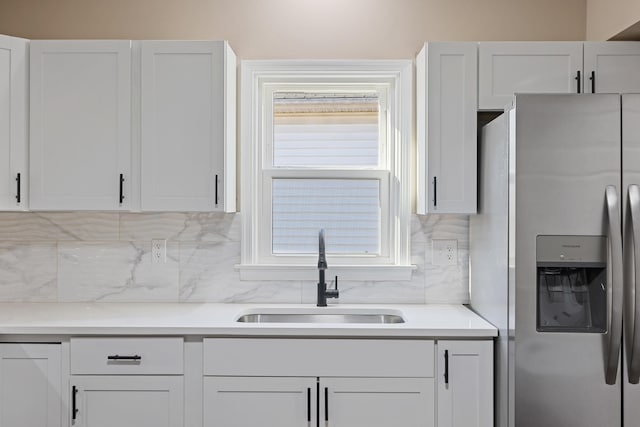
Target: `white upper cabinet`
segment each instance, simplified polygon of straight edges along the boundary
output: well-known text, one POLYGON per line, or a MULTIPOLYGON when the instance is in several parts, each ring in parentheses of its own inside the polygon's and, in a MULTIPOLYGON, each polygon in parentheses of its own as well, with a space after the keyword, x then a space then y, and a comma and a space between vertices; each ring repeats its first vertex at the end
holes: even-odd
POLYGON ((140 43, 141 61, 141 210, 146 211, 235 211, 235 153, 236 141, 235 134, 236 58, 226 41, 144 41, 140 43))
POLYGON ((27 59, 28 45, 28 40, 0 35, 0 210, 26 210, 28 206, 28 179, 27 110, 27 83, 28 63, 27 59))
POLYGON ((468 214, 476 212, 477 178, 476 173, 477 131, 477 42, 439 42, 426 44, 416 59, 417 100, 418 180, 418 199, 417 210, 418 214, 433 213, 457 213, 468 214))
POLYGON ((35 210, 128 210, 130 201, 131 136, 131 41, 75 41, 32 41, 30 55, 30 168, 30 207, 35 210))
POLYGON ((640 43, 636 42, 584 42, 584 93, 640 93, 640 43))
POLYGON ((583 56, 583 42, 480 42, 479 47, 479 110, 502 110, 508 104, 515 93, 580 93, 584 77, 582 72, 583 56))

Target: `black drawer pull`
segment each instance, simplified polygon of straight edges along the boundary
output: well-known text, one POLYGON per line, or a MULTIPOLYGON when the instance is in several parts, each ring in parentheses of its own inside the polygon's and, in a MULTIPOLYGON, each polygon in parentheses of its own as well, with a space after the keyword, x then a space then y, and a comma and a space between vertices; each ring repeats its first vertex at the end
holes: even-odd
POLYGON ((128 360, 139 361, 143 358, 139 355, 135 355, 123 356, 119 355, 115 354, 117 355, 108 355, 107 358, 109 360, 128 360))

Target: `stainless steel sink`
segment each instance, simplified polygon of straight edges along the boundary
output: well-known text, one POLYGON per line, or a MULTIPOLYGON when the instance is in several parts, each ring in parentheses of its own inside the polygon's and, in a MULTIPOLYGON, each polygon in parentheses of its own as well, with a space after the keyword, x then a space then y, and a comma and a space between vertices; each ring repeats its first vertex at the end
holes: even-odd
POLYGON ((241 315, 236 322, 249 323, 325 323, 370 324, 397 324, 405 322, 403 317, 399 314, 379 313, 323 313, 316 312, 312 313, 253 313, 241 315))

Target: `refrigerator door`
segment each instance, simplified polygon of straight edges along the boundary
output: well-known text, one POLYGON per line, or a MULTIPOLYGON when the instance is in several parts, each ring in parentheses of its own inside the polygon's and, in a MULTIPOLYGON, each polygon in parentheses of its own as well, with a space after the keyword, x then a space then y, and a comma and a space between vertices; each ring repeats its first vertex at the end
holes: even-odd
MULTIPOLYGON (((520 427, 556 426, 611 427, 621 426, 621 387, 618 350, 621 336, 622 296, 622 257, 619 201, 620 197, 621 117, 619 95, 531 95, 516 95, 515 144, 509 150, 516 150, 515 167, 515 216, 509 219, 515 222, 515 426, 520 427), (605 334, 595 328, 574 327, 564 331, 537 330, 539 289, 536 252, 538 236, 557 236, 597 236, 606 237, 606 270, 603 283, 595 284, 606 290, 607 324, 605 334)), ((566 297, 573 300, 571 307, 578 313, 577 295, 566 285, 566 297)), ((568 281, 577 276, 564 271, 568 281)), ((567 244, 567 248, 576 249, 575 244, 567 244)))
POLYGON ((624 94, 622 98, 622 148, 623 152, 622 163, 622 182, 624 194, 624 211, 623 221, 625 253, 625 342, 623 383, 624 407, 624 426, 637 426, 640 419, 640 385, 638 381, 640 374, 640 305, 638 301, 640 294, 637 288, 640 284, 640 270, 637 266, 640 262, 640 205, 640 147, 640 94, 624 94))

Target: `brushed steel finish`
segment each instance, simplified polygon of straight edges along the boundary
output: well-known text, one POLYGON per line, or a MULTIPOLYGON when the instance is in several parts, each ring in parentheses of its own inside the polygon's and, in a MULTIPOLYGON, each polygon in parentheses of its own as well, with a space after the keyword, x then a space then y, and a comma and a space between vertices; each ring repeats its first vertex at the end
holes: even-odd
POLYGON ((640 294, 637 289, 638 285, 638 273, 640 273, 640 258, 636 246, 640 241, 640 186, 633 184, 628 186, 627 213, 627 220, 625 231, 624 259, 625 263, 625 321, 627 325, 625 333, 628 355, 628 381, 632 384, 638 384, 640 379, 640 311, 635 308, 640 306, 638 299, 640 294))
POLYGON ((396 324, 405 323, 404 317, 393 314, 347 314, 325 313, 256 313, 254 314, 246 314, 239 317, 236 322, 247 323, 337 323, 360 324, 396 324))
MULTIPOLYGON (((634 185, 640 185, 640 94, 623 94, 622 100, 622 188, 628 191, 634 185)), ((631 271, 638 262, 639 250, 630 244, 640 243, 640 240, 629 240, 627 236, 623 244, 627 252, 627 256, 631 255, 629 249, 633 249, 634 260, 630 261, 625 257, 627 295, 625 297, 626 322, 624 322, 626 351, 624 357, 625 368, 631 368, 633 363, 630 349, 633 344, 633 336, 640 332, 636 328, 640 323, 630 320, 639 316, 636 312, 638 305, 638 291, 630 281, 636 275, 640 273, 637 266, 635 272, 631 271)), ((624 398, 623 411, 624 417, 623 426, 636 426, 640 417, 640 384, 633 384, 631 380, 636 380, 627 369, 627 373, 623 379, 624 388, 623 392, 624 398)), ((631 218, 629 206, 631 197, 624 197, 623 213, 624 231, 629 232, 631 218)), ((640 223, 636 222, 634 226, 637 233, 640 223)), ((640 352, 634 352, 635 357, 640 356, 640 352)))
POLYGON ((623 265, 621 228, 619 202, 615 186, 610 185, 606 187, 606 201, 607 207, 609 252, 610 256, 608 265, 611 273, 611 280, 608 289, 609 308, 608 309, 609 325, 607 333, 608 339, 608 345, 606 365, 606 383, 612 385, 616 383, 618 366, 620 362, 620 350, 622 335, 622 317, 623 313, 622 309, 623 295, 623 265))
POLYGON ((514 400, 510 415, 510 425, 520 427, 536 427, 541 425, 595 427, 621 425, 621 386, 619 380, 614 386, 606 383, 609 336, 589 333, 541 333, 536 331, 536 235, 606 235, 608 226, 604 196, 606 186, 613 186, 619 194, 620 180, 620 95, 516 95, 513 117, 509 151, 513 159, 513 182, 510 186, 510 211, 509 240, 514 246, 509 248, 510 277, 509 289, 514 289, 515 306, 510 310, 510 333, 514 342, 513 353, 510 395, 514 400))

